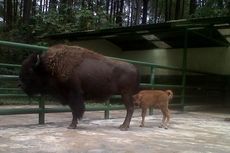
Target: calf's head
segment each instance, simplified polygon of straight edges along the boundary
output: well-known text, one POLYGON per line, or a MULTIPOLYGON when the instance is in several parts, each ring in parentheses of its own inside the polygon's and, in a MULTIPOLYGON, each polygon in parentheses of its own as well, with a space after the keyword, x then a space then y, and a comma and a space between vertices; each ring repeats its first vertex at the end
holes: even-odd
POLYGON ((133 95, 132 99, 133 97, 133 102, 135 106, 140 106, 141 102, 141 95, 137 94, 133 95))

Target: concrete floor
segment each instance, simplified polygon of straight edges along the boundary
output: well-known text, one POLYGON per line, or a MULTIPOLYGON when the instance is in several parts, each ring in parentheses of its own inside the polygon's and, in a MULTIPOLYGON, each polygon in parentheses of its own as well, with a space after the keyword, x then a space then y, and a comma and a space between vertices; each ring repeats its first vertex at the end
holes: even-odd
POLYGON ((0 153, 230 153, 230 121, 225 121, 225 118, 230 118, 230 112, 226 113, 200 112, 183 112, 172 111, 172 117, 170 126, 168 130, 158 128, 161 118, 160 111, 156 110, 153 116, 146 116, 146 127, 142 128, 139 127, 140 121, 140 111, 136 110, 133 117, 129 131, 121 131, 117 128, 123 121, 125 115, 125 111, 111 111, 111 119, 107 120, 103 120, 103 112, 86 112, 82 121, 80 121, 78 128, 74 130, 66 129, 71 119, 71 113, 46 114, 46 125, 38 125, 38 115, 22 115, 0 116, 0 153))

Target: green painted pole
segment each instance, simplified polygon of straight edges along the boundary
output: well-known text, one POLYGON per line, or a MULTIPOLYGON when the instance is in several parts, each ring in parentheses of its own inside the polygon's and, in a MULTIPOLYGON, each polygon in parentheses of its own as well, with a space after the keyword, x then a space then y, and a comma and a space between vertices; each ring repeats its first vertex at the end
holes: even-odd
MULTIPOLYGON (((150 73, 150 79, 151 89, 154 89, 155 73, 155 70, 154 66, 149 67, 151 68, 150 71, 151 75, 150 73)), ((153 107, 150 107, 149 110, 149 115, 153 115, 153 107)))
POLYGON ((110 105, 110 100, 107 100, 105 103, 106 108, 104 112, 104 119, 109 119, 109 115, 110 105))
POLYGON ((184 38, 185 36, 184 43, 183 55, 182 66, 182 93, 181 97, 182 95, 181 102, 182 110, 184 110, 185 102, 185 97, 186 81, 186 77, 187 61, 187 55, 188 39, 188 31, 189 30, 185 29, 185 34, 184 38))
POLYGON ((21 43, 12 42, 6 41, 0 41, 0 45, 5 46, 18 48, 29 49, 39 51, 45 51, 49 48, 44 46, 33 45, 21 43))
POLYGON ((39 114, 39 124, 45 124, 45 104, 44 99, 41 95, 39 98, 39 111, 40 109, 39 114))

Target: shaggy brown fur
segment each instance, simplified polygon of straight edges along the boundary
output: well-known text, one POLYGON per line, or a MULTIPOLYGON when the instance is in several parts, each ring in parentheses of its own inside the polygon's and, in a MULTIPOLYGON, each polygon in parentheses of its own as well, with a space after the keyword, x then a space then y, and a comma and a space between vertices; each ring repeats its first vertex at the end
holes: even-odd
POLYGON ((135 105, 140 106, 140 107, 142 110, 142 121, 140 126, 143 127, 144 125, 145 115, 146 117, 147 108, 151 107, 160 109, 162 111, 163 115, 163 117, 161 125, 158 127, 163 127, 167 129, 170 118, 170 116, 168 106, 169 101, 171 100, 173 96, 173 92, 170 90, 163 91, 161 90, 142 90, 137 94, 133 96, 134 101, 133 101, 135 105))
POLYGON ((82 64, 83 59, 89 57, 97 59, 102 58, 103 56, 99 54, 84 48, 77 46, 57 45, 56 45, 49 48, 46 54, 43 54, 41 58, 42 58, 44 62, 48 69, 47 71, 51 72, 51 74, 61 81, 65 81, 69 79, 69 78, 73 72, 74 68, 78 66, 81 62, 82 64))

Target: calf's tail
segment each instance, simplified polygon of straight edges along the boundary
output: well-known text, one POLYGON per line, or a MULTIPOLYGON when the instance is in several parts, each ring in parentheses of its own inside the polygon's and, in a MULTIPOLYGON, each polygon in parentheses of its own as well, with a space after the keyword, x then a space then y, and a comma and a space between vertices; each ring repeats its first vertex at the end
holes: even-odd
POLYGON ((170 101, 173 97, 173 92, 171 90, 168 90, 164 91, 168 94, 170 101))

